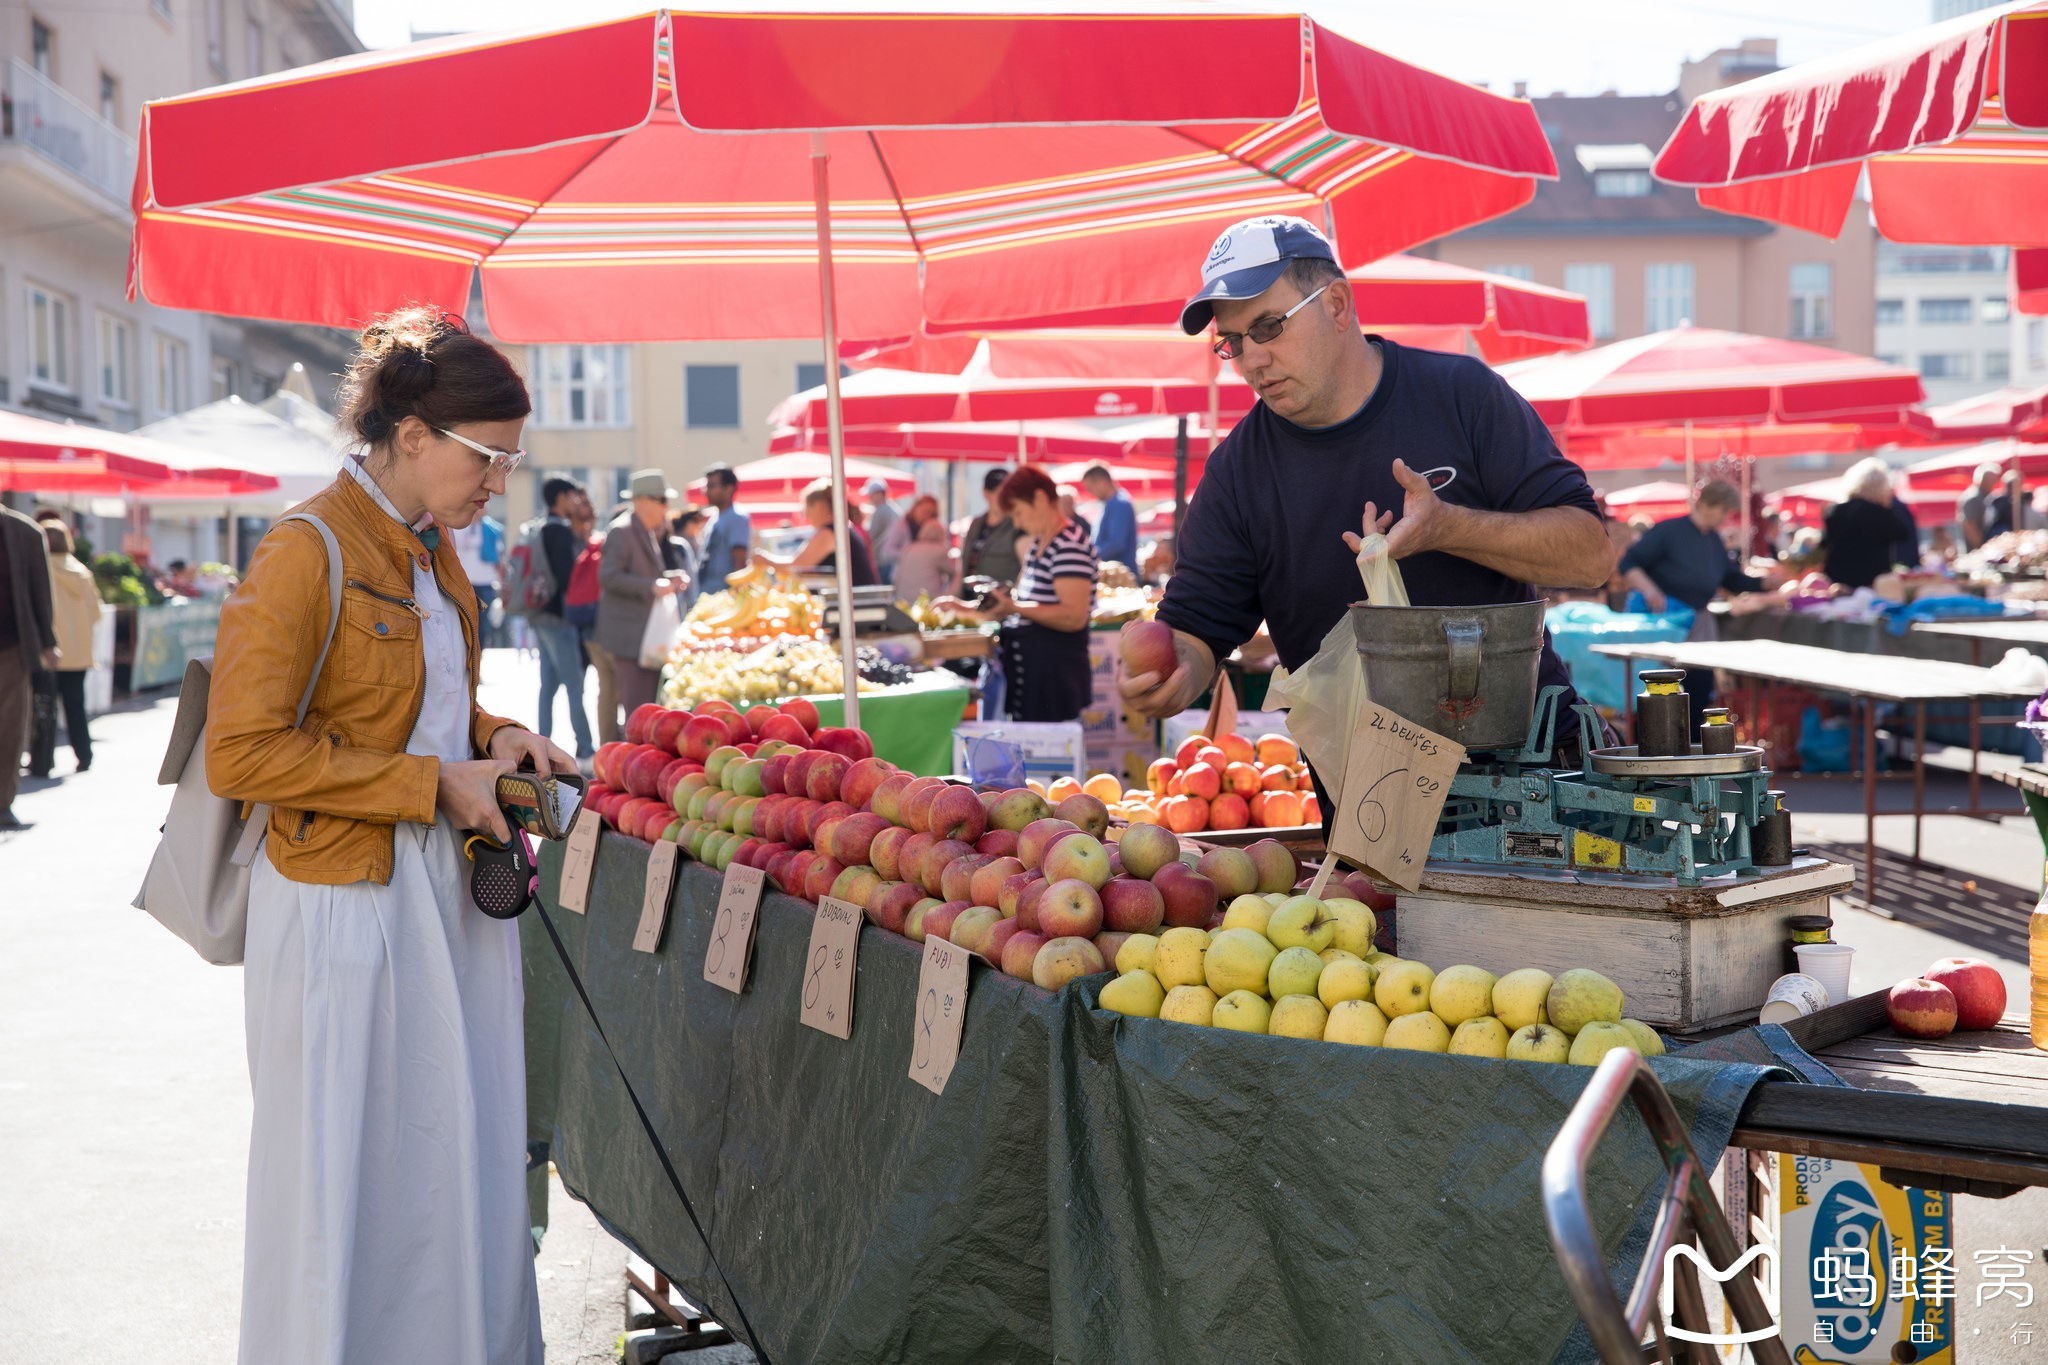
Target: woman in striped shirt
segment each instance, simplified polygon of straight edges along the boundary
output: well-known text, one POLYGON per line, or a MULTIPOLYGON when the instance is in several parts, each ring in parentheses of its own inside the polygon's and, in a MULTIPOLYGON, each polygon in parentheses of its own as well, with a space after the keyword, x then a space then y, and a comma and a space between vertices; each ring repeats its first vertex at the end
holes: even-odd
POLYGON ((1057 486, 1043 470, 1024 465, 1012 473, 997 492, 994 505, 1029 538, 1018 545, 1023 570, 1014 589, 997 589, 979 615, 1004 622, 997 644, 1005 680, 1008 717, 1019 721, 1070 721, 1078 718, 1092 698, 1088 637, 1098 562, 1086 526, 1062 512, 1057 486))

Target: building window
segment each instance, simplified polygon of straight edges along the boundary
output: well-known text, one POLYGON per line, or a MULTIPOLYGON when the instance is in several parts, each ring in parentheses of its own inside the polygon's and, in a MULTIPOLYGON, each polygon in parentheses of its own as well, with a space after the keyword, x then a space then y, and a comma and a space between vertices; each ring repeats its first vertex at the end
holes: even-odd
POLYGON ((1823 338, 1832 336, 1832 268, 1829 263, 1795 263, 1789 270, 1790 318, 1790 336, 1797 338, 1823 338))
POLYGON ((1648 263, 1645 267, 1645 330, 1649 332, 1663 331, 1689 323, 1694 315, 1694 268, 1691 262, 1648 263))
POLYGON ((99 313, 97 320, 98 397, 102 402, 125 408, 134 406, 133 359, 133 331, 128 321, 107 313, 99 313))
POLYGON ((155 339, 156 378, 155 383, 155 404, 157 413, 171 415, 184 411, 189 405, 189 352, 185 342, 159 335, 155 339))
POLYGON ((736 428, 740 426, 739 367, 732 365, 691 365, 685 367, 686 407, 686 426, 693 428, 736 428))
POLYGON ((211 401, 220 401, 238 395, 240 385, 238 367, 231 359, 215 357, 211 366, 211 401))
POLYGON ((1996 350, 1984 352, 1983 378, 1986 382, 2003 384, 2010 378, 2009 352, 2004 350, 1996 350))
POLYGON ((1596 340, 1613 337, 1613 267, 1604 263, 1567 264, 1564 274, 1564 289, 1585 297, 1591 333, 1596 340))
POLYGON ((209 63, 217 74, 226 75, 225 42, 225 0, 204 0, 206 7, 207 49, 209 63))
POLYGON ((49 26, 39 20, 31 20, 31 33, 32 65, 37 72, 47 78, 54 79, 54 35, 49 26))
POLYGON ((1895 298, 1881 298, 1876 301, 1875 322, 1877 326, 1895 326, 1902 325, 1906 322, 1904 300, 1895 298))
POLYGON ((2004 324, 2010 319, 2010 304, 2008 298, 2002 295, 1984 297, 1981 302, 1980 313, 1980 321, 1991 324, 2004 324))
POLYGON ((171 12, 170 0, 152 0, 152 8, 159 16, 167 20, 172 17, 171 12))
POLYGON ((100 75, 98 103, 99 115, 102 121, 110 125, 119 126, 120 120, 118 97, 119 89, 116 78, 103 70, 100 75))
POLYGON ((1597 172, 1593 177, 1593 188, 1596 198, 1637 198, 1646 197, 1651 193, 1652 181, 1650 172, 1642 170, 1612 170, 1597 172))
MULTIPOLYGON (((801 393, 823 386, 826 378, 825 367, 822 363, 798 363, 796 367, 796 386, 793 392, 801 393)), ((842 363, 839 369, 842 380, 851 373, 850 367, 842 363)))
POLYGON ((1489 273, 1516 279, 1534 282, 1534 271, 1532 265, 1517 263, 1497 263, 1488 265, 1482 268, 1489 273))
POLYGON ((1953 324, 1970 322, 1972 317, 1971 299, 1966 298, 1936 297, 1919 299, 1917 306, 1917 321, 1921 324, 1953 324))
POLYGON ((628 349, 622 345, 562 345, 537 347, 533 353, 537 380, 534 417, 536 426, 562 428, 582 427, 623 428, 631 424, 629 393, 630 365, 628 349))
POLYGON ((1955 379, 1966 380, 1971 377, 1971 357, 1969 352, 1950 352, 1946 353, 1923 353, 1919 358, 1919 372, 1923 379, 1955 379))
POLYGON ((70 393, 75 389, 73 352, 74 344, 74 305, 69 298, 30 284, 27 288, 27 320, 29 372, 30 385, 70 393))
POLYGON ((253 18, 245 18, 245 52, 246 70, 243 74, 246 78, 263 74, 265 70, 262 25, 253 18))
POLYGON ((1903 364, 1903 357, 1896 354, 1880 354, 1874 357, 1879 363, 1884 365, 1899 366, 1903 364))

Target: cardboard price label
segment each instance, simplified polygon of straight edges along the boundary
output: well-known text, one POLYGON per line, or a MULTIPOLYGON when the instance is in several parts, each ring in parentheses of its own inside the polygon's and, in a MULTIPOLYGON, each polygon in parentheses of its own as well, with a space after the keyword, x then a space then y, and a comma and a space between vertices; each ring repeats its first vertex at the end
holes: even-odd
POLYGON ((860 908, 846 901, 827 896, 820 899, 805 963, 799 1022, 842 1039, 849 1038, 857 963, 859 935, 864 916, 860 908))
POLYGON ((641 913, 633 944, 635 950, 650 953, 658 952, 667 917, 670 894, 681 848, 672 842, 658 841, 652 845, 647 864, 641 913))
POLYGON ((558 887, 560 903, 563 909, 582 914, 587 913, 587 904, 595 857, 602 828, 602 818, 593 810, 586 808, 577 813, 566 841, 563 865, 558 887))
POLYGON ((743 990, 749 968, 756 917, 765 882, 765 875, 761 870, 734 863, 727 867, 705 959, 704 980, 737 994, 743 990))
POLYGON ((1361 707, 1333 823, 1329 852, 1377 873, 1407 890, 1416 890, 1450 784, 1467 753, 1462 746, 1367 700, 1361 707))
POLYGON ((913 1018, 913 1040, 909 1077, 938 1095, 958 1060, 966 1003, 969 955, 965 949, 939 939, 929 939, 925 942, 913 1018))

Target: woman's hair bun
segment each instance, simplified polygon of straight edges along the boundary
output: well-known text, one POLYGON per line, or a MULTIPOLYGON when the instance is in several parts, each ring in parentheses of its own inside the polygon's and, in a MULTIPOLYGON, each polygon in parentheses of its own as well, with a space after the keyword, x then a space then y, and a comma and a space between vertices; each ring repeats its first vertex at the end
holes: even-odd
POLYGON ((405 417, 416 416, 430 426, 447 428, 461 423, 522 419, 532 410, 523 382, 501 352, 469 331, 461 319, 429 305, 409 305, 375 319, 364 328, 341 391, 341 424, 364 445, 375 446, 389 440, 405 417))

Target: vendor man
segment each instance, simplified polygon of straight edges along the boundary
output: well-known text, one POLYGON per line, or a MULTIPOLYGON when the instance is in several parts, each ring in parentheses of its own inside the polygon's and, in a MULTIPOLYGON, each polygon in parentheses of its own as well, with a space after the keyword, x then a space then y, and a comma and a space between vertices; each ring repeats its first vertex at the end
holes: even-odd
MULTIPOLYGON (((1221 662, 1265 621, 1281 662, 1293 670, 1305 665, 1363 590, 1355 560, 1361 532, 1384 531, 1415 605, 1472 605, 1527 601, 1535 584, 1592 589, 1608 582, 1615 556, 1582 470, 1562 456, 1534 411, 1507 383, 1476 359, 1412 348, 1361 333, 1353 292, 1325 235, 1300 218, 1268 216, 1237 223, 1217 238, 1180 323, 1191 336, 1213 323, 1217 355, 1232 361, 1260 399, 1212 454, 1182 530, 1176 568, 1157 616, 1174 629, 1178 663, 1170 675, 1141 674, 1123 680, 1122 691, 1133 708, 1158 717, 1187 709, 1209 686, 1221 662)), ((1566 669, 1546 642, 1538 683, 1568 684, 1566 669)))

